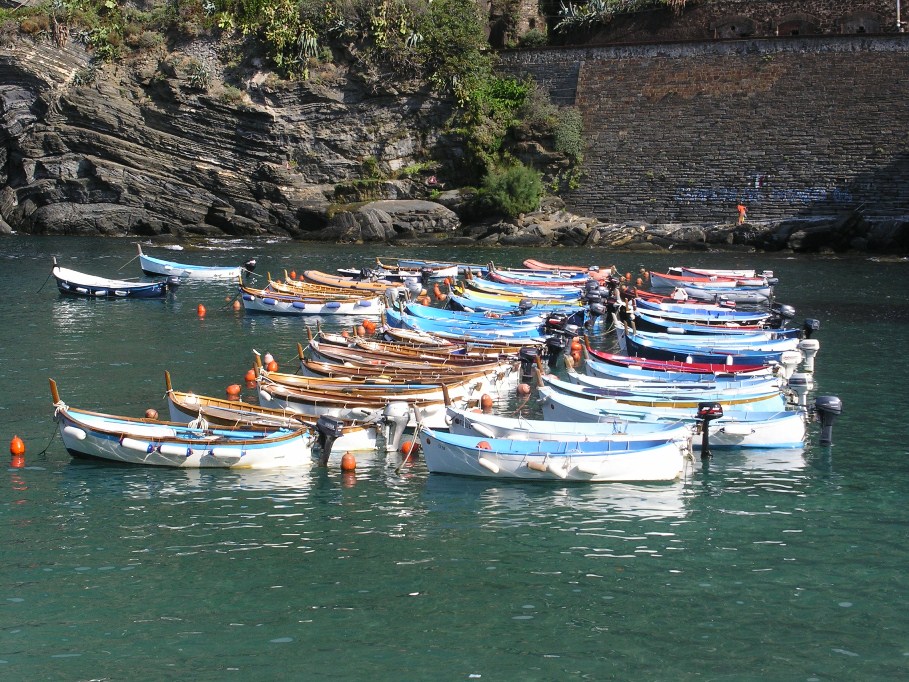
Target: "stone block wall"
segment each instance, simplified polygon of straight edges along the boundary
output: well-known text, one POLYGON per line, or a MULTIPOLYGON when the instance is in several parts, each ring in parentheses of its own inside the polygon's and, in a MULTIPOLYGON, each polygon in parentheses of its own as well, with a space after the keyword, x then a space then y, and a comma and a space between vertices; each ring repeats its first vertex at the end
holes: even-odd
POLYGON ((503 68, 512 74, 529 73, 550 87, 554 100, 567 105, 572 88, 584 121, 587 140, 581 187, 565 197, 571 210, 612 222, 635 219, 657 222, 733 221, 737 202, 745 202, 752 220, 808 215, 827 215, 858 209, 868 215, 909 215, 909 34, 893 34, 888 36, 791 38, 555 49, 503 55, 503 68))

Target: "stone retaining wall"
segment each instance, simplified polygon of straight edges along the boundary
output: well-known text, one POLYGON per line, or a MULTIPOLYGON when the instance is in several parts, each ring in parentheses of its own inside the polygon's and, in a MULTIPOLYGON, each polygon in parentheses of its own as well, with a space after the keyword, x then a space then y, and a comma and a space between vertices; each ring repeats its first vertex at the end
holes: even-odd
POLYGON ((503 70, 513 74, 529 73, 549 88, 555 102, 578 105, 584 118, 587 140, 582 185, 565 199, 570 210, 610 221, 636 219, 652 222, 685 222, 733 219, 738 201, 747 204, 749 220, 832 214, 857 209, 869 216, 909 215, 909 33, 872 36, 829 36, 548 49, 502 54, 503 70))

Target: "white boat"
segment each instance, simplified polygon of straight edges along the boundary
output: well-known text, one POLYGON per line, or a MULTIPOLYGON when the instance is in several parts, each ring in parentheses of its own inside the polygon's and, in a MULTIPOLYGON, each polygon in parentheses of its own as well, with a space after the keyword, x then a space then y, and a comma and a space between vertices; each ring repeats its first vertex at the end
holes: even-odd
POLYGON ((692 432, 690 425, 680 421, 676 423, 643 422, 619 418, 600 422, 586 422, 574 421, 562 422, 528 419, 521 416, 510 417, 449 407, 446 421, 449 422, 449 432, 454 434, 503 439, 536 440, 546 440, 607 441, 612 440, 628 442, 679 440, 691 440, 692 432))
POLYGON ((150 256, 143 252, 141 244, 137 244, 140 264, 143 272, 150 275, 158 275, 178 277, 182 279, 195 280, 231 280, 236 281, 244 270, 251 272, 255 268, 256 260, 250 260, 240 266, 204 266, 179 263, 150 256))
POLYGON ((354 297, 345 299, 285 294, 266 289, 257 289, 240 284, 240 299, 245 311, 278 315, 307 315, 311 316, 338 315, 380 317, 385 309, 384 298, 380 296, 354 297))
POLYGON ((51 379, 50 384, 60 436, 67 450, 73 457, 103 460, 122 463, 184 468, 210 468, 255 469, 312 466, 313 437, 309 429, 253 429, 211 428, 202 423, 182 424, 145 418, 134 418, 88 411, 69 407, 60 398, 55 381, 51 379))
MULTIPOLYGON (((806 421, 804 411, 777 411, 773 412, 736 410, 724 408, 723 416, 709 423, 709 440, 711 448, 798 448, 803 446, 806 432, 806 421)), ((537 389, 545 421, 580 421, 591 422, 608 421, 617 418, 649 422, 672 422, 683 421, 694 428, 698 426, 697 409, 662 409, 624 405, 610 399, 593 400, 564 394, 550 387, 542 386, 537 389)), ((700 447, 699 439, 695 439, 694 448, 700 447)))
POLYGON ((144 282, 114 279, 106 278, 81 272, 59 266, 55 257, 53 263, 52 274, 56 281, 58 289, 62 294, 91 298, 107 299, 114 298, 131 298, 152 299, 164 297, 175 285, 175 281, 167 280, 144 282))
POLYGON ((601 482, 640 482, 673 481, 682 477, 692 462, 687 442, 667 441, 646 448, 633 441, 591 441, 495 439, 454 434, 423 428, 420 432, 420 444, 426 465, 430 473, 505 479, 601 482))

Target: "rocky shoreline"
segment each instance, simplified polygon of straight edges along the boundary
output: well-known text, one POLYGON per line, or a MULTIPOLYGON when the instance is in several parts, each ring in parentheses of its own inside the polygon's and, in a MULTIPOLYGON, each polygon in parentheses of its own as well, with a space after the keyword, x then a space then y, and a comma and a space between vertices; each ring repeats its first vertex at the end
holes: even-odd
POLYGON ((655 252, 674 250, 780 251, 786 250, 798 253, 868 252, 903 253, 909 251, 909 217, 874 220, 855 213, 838 216, 797 217, 784 220, 750 221, 742 225, 731 223, 692 223, 652 224, 641 221, 611 223, 577 215, 566 209, 561 199, 554 197, 545 198, 539 210, 510 220, 492 219, 464 223, 459 216, 465 212, 465 198, 456 190, 441 194, 435 201, 398 199, 370 202, 351 210, 335 213, 325 229, 309 233, 305 239, 346 243, 449 244, 512 247, 588 246, 616 250, 655 252))

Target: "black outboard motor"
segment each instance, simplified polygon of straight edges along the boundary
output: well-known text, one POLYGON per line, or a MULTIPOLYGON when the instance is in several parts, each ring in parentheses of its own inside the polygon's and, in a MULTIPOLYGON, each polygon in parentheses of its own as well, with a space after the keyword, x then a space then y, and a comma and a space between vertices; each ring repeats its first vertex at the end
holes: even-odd
POLYGON ((716 402, 704 402, 698 404, 696 417, 699 421, 699 428, 702 434, 701 451, 701 460, 710 458, 712 454, 709 447, 709 422, 723 416, 723 409, 721 404, 716 402))
POLYGON ((519 352, 519 356, 521 377, 521 381, 525 383, 529 383, 533 377, 534 370, 537 366, 539 359, 539 352, 537 348, 529 347, 522 347, 519 352))
POLYGON ((812 335, 815 331, 819 330, 820 326, 819 320, 813 318, 809 318, 804 321, 803 327, 804 337, 806 339, 810 339, 812 335))
POLYGON ((568 317, 566 313, 554 312, 547 315, 544 325, 544 329, 546 333, 560 333, 564 332, 567 322, 568 317))
POLYGON ((606 315, 606 306, 602 302, 598 302, 589 304, 588 308, 590 316, 590 323, 593 324, 597 318, 606 315))
MULTIPOLYGON (((567 346, 568 342, 566 336, 557 333, 547 336, 545 341, 546 346, 549 369, 554 369, 560 356, 567 346)), ((523 374, 523 365, 522 372, 523 374)))
POLYGON ((530 300, 525 298, 520 300, 517 307, 520 315, 524 314, 532 308, 535 304, 530 300))
POLYGON ((420 275, 421 283, 426 287, 429 283, 433 273, 433 269, 426 267, 420 268, 420 275))
POLYGON ((343 422, 337 418, 327 415, 323 415, 318 418, 316 425, 317 434, 317 442, 321 449, 320 466, 326 466, 334 443, 343 433, 343 422))
POLYGON ((771 318, 767 326, 774 329, 778 329, 784 327, 786 322, 794 318, 796 312, 794 306, 774 302, 770 306, 771 318))
POLYGON ((818 396, 815 401, 815 407, 818 420, 821 425, 820 445, 832 445, 832 432, 833 424, 842 411, 842 403, 839 397, 833 396, 818 396))
POLYGON ((243 269, 249 273, 252 273, 255 269, 257 261, 254 259, 250 259, 243 264, 243 269))

